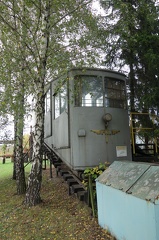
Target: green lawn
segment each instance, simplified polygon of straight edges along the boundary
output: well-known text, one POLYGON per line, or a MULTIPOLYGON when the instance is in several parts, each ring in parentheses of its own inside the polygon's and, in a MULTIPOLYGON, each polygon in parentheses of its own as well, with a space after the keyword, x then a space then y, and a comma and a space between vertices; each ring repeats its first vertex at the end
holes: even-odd
POLYGON ((9 160, 7 159, 5 164, 2 164, 2 159, 0 159, 0 181, 5 179, 9 177, 12 177, 13 168, 12 170, 13 162, 12 164, 10 158, 9 160))
MULTIPOLYGON (((101 229, 98 224, 96 219, 91 216, 89 208, 84 203, 79 201, 74 195, 68 196, 68 186, 61 177, 57 177, 54 170, 53 179, 50 179, 49 174, 49 169, 43 171, 43 180, 41 194, 43 201, 42 203, 34 207, 29 208, 23 205, 24 196, 20 196, 16 195, 16 181, 12 179, 13 163, 7 161, 6 165, 0 162, 0 240, 109 240, 114 239, 105 232, 107 231, 101 229)), ((27 166, 27 173, 29 172, 30 166, 27 166)))
MULTIPOLYGON (((1 181, 7 178, 12 178, 13 172, 13 162, 11 162, 11 159, 6 159, 5 164, 1 163, 3 162, 1 157, 0 160, 0 181, 1 181)), ((28 165, 26 169, 27 174, 28 173, 30 169, 30 165, 28 165)))

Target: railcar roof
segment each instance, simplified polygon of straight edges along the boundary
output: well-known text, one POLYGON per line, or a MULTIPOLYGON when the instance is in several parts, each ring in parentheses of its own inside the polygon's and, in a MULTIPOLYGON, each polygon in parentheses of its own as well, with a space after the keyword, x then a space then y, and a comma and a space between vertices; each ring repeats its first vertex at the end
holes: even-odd
POLYGON ((113 73, 120 74, 124 76, 125 76, 125 74, 118 71, 113 70, 104 68, 92 68, 94 67, 90 68, 92 67, 87 67, 79 68, 73 67, 75 68, 71 68, 67 71, 69 72, 74 71, 79 71, 77 70, 82 71, 97 71, 108 72, 113 73))
POLYGON ((87 71, 85 72, 90 71, 98 71, 105 72, 114 73, 125 77, 127 76, 123 73, 116 71, 104 68, 100 68, 86 67, 80 68, 76 67, 72 68, 71 68, 66 72, 62 74, 57 77, 56 77, 51 81, 45 85, 46 92, 49 87, 50 83, 55 81, 61 78, 66 77, 68 73, 70 73, 74 71, 81 71, 81 73, 85 73, 83 72, 87 71))

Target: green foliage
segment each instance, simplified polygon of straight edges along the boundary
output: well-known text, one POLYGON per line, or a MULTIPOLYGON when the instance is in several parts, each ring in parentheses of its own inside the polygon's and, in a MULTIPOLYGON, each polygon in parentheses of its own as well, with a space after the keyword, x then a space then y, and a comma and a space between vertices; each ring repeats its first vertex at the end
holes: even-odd
POLYGON ((29 139, 30 135, 29 134, 25 134, 24 136, 23 134, 23 148, 25 149, 29 149, 29 139))
POLYGON ((105 171, 108 165, 108 163, 99 163, 99 165, 95 167, 91 168, 89 168, 85 169, 84 173, 84 177, 83 184, 87 190, 88 194, 88 200, 90 203, 92 209, 92 213, 94 217, 97 216, 97 207, 96 190, 95 181, 97 178, 99 176, 105 171))
POLYGON ((7 145, 8 144, 3 144, 1 148, 4 155, 6 153, 7 145))
POLYGON ((105 6, 106 13, 106 17, 103 22, 104 29, 103 33, 105 36, 105 45, 106 55, 105 64, 108 66, 114 67, 124 71, 128 69, 126 72, 129 78, 130 98, 130 109, 142 110, 144 108, 158 107, 158 97, 159 85, 158 87, 159 67, 158 63, 159 61, 158 51, 159 45, 159 29, 158 20, 159 10, 156 0, 148 0, 150 1, 140 0, 135 1, 129 0, 125 1, 121 0, 114 0, 108 12, 108 6, 105 6))
MULTIPOLYGON (((1 49, 0 60, 0 84, 3 88, 0 98, 1 102, 5 103, 0 110, 9 112, 14 115, 17 126, 17 133, 15 134, 17 141, 17 152, 20 152, 23 138, 22 137, 24 115, 28 106, 27 101, 27 96, 32 94, 35 100, 35 105, 34 109, 36 118, 35 121, 35 137, 36 155, 40 155, 41 145, 43 141, 44 119, 44 86, 59 75, 66 73, 69 67, 74 66, 80 66, 85 62, 90 65, 90 61, 93 64, 97 55, 96 47, 93 47, 93 31, 97 25, 96 18, 91 11, 91 1, 85 0, 80 1, 72 0, 59 0, 52 1, 48 0, 36 1, 24 0, 22 1, 2 0, 0 4, 0 51, 1 49)), ((30 179, 34 180, 40 172, 40 170, 34 169, 30 179)), ((18 154, 16 154, 17 159, 21 159, 18 154)))
POLYGON ((159 133, 158 128, 159 120, 157 115, 149 113, 145 111, 146 112, 135 114, 135 115, 133 123, 134 125, 134 129, 136 129, 136 131, 135 133, 140 139, 143 143, 150 142, 154 142, 157 137, 158 139, 159 133))
POLYGON ((97 22, 96 18, 91 11, 91 1, 84 0, 79 2, 74 0, 70 1, 40 1, 35 4, 31 1, 25 0, 23 2, 17 1, 16 2, 10 1, 6 2, 1 0, 0 10, 1 8, 0 21, 1 30, 0 39, 1 43, 0 50, 0 82, 4 87, 4 91, 0 93, 0 99, 2 103, 0 109, 2 111, 6 111, 13 114, 15 110, 20 111, 19 104, 21 97, 20 85, 23 83, 25 96, 24 103, 27 108, 26 100, 26 96, 30 94, 34 94, 40 89, 36 85, 42 77, 45 82, 48 82, 63 72, 66 72, 69 67, 76 65, 80 65, 86 62, 87 64, 94 63, 97 58, 97 54, 96 47, 92 47, 95 39, 93 38, 94 30, 97 26, 97 22))
POLYGON ((104 172, 108 166, 108 163, 99 163, 99 165, 95 167, 91 168, 89 168, 85 169, 84 174, 84 178, 83 183, 87 189, 88 186, 88 178, 90 175, 93 183, 94 183, 96 178, 104 172))
POLYGON ((92 168, 88 168, 84 170, 84 177, 85 179, 83 183, 87 185, 87 181, 86 178, 87 180, 90 175, 92 179, 92 182, 95 182, 95 179, 104 172, 107 167, 107 164, 101 163, 97 166, 92 168))

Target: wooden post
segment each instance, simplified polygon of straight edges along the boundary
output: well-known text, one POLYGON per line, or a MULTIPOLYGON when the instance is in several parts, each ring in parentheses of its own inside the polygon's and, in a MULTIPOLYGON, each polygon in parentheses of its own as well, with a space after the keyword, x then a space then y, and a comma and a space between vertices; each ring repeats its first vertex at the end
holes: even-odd
POLYGON ((88 179, 89 183, 89 187, 90 197, 92 212, 94 218, 95 216, 95 212, 94 199, 93 192, 92 179, 90 174, 88 179))
POLYGON ((3 156, 3 164, 5 164, 5 156, 3 156))

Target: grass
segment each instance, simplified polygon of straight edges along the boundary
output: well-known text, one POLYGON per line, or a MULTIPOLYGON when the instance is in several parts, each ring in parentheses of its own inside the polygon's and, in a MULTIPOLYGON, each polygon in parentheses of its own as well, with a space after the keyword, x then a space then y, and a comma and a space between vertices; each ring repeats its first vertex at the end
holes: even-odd
POLYGON ((0 158, 0 181, 4 180, 8 177, 13 175, 12 174, 13 170, 11 166, 12 166, 11 161, 10 159, 7 159, 5 164, 2 164, 2 158, 0 158))
MULTIPOLYGON (((73 195, 69 196, 68 193, 68 187, 61 177, 56 176, 55 171, 53 174, 53 179, 50 179, 49 174, 49 170, 43 170, 43 180, 41 194, 43 201, 42 203, 34 207, 28 208, 23 205, 24 196, 19 196, 15 194, 16 190, 16 182, 12 178, 13 162, 7 161, 4 165, 0 160, 0 240, 72 240, 108 240, 113 239, 106 231, 100 228, 97 222, 97 219, 91 217, 90 210, 85 204, 81 202, 73 195)), ((30 166, 28 166, 25 172, 29 173, 30 166)))
MULTIPOLYGON (((6 178, 12 178, 13 172, 13 163, 12 163, 10 158, 8 158, 5 160, 5 164, 2 163, 2 159, 0 156, 0 182, 6 180, 6 178)), ((29 173, 30 168, 29 164, 26 169, 26 173, 29 173)))

